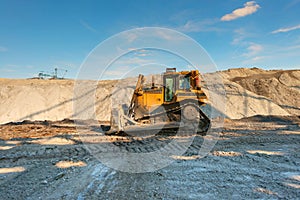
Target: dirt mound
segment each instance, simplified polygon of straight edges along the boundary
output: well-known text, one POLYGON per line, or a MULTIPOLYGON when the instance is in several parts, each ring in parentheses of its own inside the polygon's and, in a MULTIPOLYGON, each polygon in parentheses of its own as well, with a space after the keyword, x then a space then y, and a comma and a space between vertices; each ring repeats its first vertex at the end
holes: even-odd
POLYGON ((264 96, 258 95, 248 90, 233 82, 228 81, 224 81, 225 86, 226 90, 226 114, 229 118, 236 119, 247 117, 255 115, 290 115, 287 111, 275 103, 270 99, 264 96))
POLYGON ((300 71, 294 70, 289 71, 271 71, 267 73, 257 74, 253 74, 249 76, 243 77, 236 77, 231 79, 232 81, 237 83, 247 90, 252 92, 258 95, 266 97, 270 99, 284 109, 290 114, 300 115, 300 71))
MULTIPOLYGON (((226 79, 232 79, 234 77, 246 77, 259 74, 264 75, 264 74, 268 74, 268 71, 262 69, 256 68, 235 68, 231 69, 225 70, 221 72, 222 76, 226 79)), ((273 71, 275 71, 274 69, 273 71)))
MULTIPOLYGON (((74 113, 73 106, 73 100, 75 80, 43 80, 29 79, 25 80, 17 79, 0 79, 0 124, 29 120, 33 121, 38 120, 42 121, 44 120, 57 121, 65 119, 75 119, 81 113, 91 110, 95 110, 97 120, 102 121, 109 121, 112 106, 118 105, 118 99, 125 99, 127 103, 130 101, 136 79, 132 78, 124 81, 101 81, 96 83, 93 81, 82 81, 83 85, 87 85, 84 89, 83 95, 78 97, 83 107, 74 113), (95 106, 86 103, 86 99, 95 99, 95 106), (89 84, 97 85, 96 91, 88 87, 89 84)), ((268 71, 256 68, 248 69, 240 68, 218 72, 218 76, 215 74, 205 74, 204 77, 206 92, 212 100, 224 97, 224 92, 220 92, 217 88, 221 86, 216 84, 212 78, 220 77, 224 84, 226 105, 218 105, 223 102, 213 101, 207 105, 207 112, 215 111, 212 117, 216 117, 221 115, 230 118, 235 119, 257 115, 300 115, 300 103, 299 99, 300 93, 300 70, 272 70, 268 71), (226 110, 220 110, 219 107, 226 107, 226 110), (213 88, 212 92, 209 88, 213 88)))
MULTIPOLYGON (((233 119, 238 119, 251 116, 258 115, 287 115, 291 114, 283 108, 278 105, 271 99, 265 96, 257 94, 251 91, 246 89, 239 84, 235 82, 231 81, 232 77, 239 76, 245 72, 245 74, 250 74, 251 76, 256 73, 260 73, 261 70, 257 70, 243 69, 241 74, 239 69, 235 69, 233 73, 229 76, 227 71, 224 72, 220 72, 220 76, 223 77, 223 83, 225 91, 225 94, 219 93, 217 89, 213 91, 213 92, 206 88, 205 89, 206 94, 208 94, 210 100, 214 101, 213 103, 209 104, 210 108, 214 114, 212 117, 222 116, 233 119), (214 110, 217 106, 215 104, 219 103, 218 100, 224 101, 227 105, 224 105, 225 109, 214 110), (225 95, 225 99, 221 96, 225 95), (219 111, 222 110, 222 112, 219 111)), ((215 84, 211 77, 216 75, 212 74, 205 74, 203 79, 208 80, 209 84, 215 84)), ((214 88, 213 86, 208 88, 214 88)))
MULTIPOLYGON (((3 124, 11 122, 21 122, 25 120, 36 121, 50 120, 51 121, 60 121, 64 119, 77 119, 73 110, 73 102, 75 80, 45 80, 29 79, 25 80, 19 79, 16 80, 12 79, 0 79, 0 124, 3 124)), ((98 119, 109 120, 109 118, 111 103, 109 99, 111 91, 114 85, 115 81, 103 81, 99 83, 96 83, 98 89, 96 92, 90 88, 86 88, 87 92, 79 98, 85 99, 88 95, 92 95, 95 100, 95 105, 98 119)), ((89 105, 82 105, 82 113, 91 106, 89 105)), ((86 81, 91 82, 94 84, 94 81, 86 81)))
POLYGON ((70 80, 24 80, 2 79, 0 82, 0 100, 1 104, 0 109, 0 123, 6 123, 12 121, 35 120, 54 120, 54 121, 72 117, 72 104, 73 88, 74 82, 70 80))

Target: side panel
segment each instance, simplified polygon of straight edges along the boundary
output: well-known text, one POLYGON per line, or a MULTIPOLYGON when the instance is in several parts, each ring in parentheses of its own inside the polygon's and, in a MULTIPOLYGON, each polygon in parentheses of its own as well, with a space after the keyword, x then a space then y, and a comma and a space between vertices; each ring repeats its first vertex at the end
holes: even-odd
POLYGON ((181 101, 187 99, 193 99, 199 101, 199 103, 204 104, 202 103, 207 103, 207 99, 208 99, 205 93, 201 90, 192 90, 190 91, 178 90, 176 94, 177 100, 177 101, 181 101))
POLYGON ((161 89, 160 91, 146 92, 144 92, 143 97, 144 102, 143 103, 145 107, 149 110, 151 107, 163 104, 163 92, 161 89))

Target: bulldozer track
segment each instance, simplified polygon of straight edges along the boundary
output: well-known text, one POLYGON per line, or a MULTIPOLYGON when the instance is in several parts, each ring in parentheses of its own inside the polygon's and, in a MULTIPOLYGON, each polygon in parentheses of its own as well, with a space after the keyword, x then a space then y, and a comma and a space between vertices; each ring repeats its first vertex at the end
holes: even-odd
MULTIPOLYGON (((175 104, 177 106, 173 107, 171 106, 174 105, 174 104, 170 105, 170 108, 168 108, 168 106, 169 105, 165 106, 167 109, 166 109, 163 107, 159 107, 159 108, 153 111, 153 112, 146 116, 143 117, 146 118, 153 118, 162 116, 167 114, 172 114, 182 110, 185 107, 189 105, 191 105, 195 107, 199 112, 201 117, 200 120, 204 121, 205 125, 206 123, 207 125, 204 130, 198 131, 200 133, 206 133, 210 127, 210 120, 201 109, 201 105, 199 105, 199 104, 189 100, 185 100, 181 102, 175 104)), ((195 122, 192 122, 193 125, 195 125, 195 122)))

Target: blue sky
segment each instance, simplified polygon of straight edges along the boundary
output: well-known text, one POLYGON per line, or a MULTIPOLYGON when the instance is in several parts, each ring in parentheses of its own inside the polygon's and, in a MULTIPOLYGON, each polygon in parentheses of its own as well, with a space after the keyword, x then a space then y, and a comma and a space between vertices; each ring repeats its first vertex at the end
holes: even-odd
POLYGON ((267 69, 300 69, 300 0, 262 0, 252 1, 230 0, 213 0, 149 1, 58 1, 29 1, 0 0, 0 77, 9 78, 26 78, 34 76, 40 71, 51 71, 56 67, 68 70, 67 77, 75 78, 80 66, 91 50, 101 42, 115 34, 132 28, 149 27, 163 27, 179 31, 194 39, 206 50, 220 70, 235 67, 259 67, 267 69))

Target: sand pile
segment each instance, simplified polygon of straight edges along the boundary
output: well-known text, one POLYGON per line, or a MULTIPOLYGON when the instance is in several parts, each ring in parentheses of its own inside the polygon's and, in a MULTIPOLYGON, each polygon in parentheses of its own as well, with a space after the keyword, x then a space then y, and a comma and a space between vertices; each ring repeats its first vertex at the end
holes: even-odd
MULTIPOLYGON (((280 71, 276 70, 268 71, 255 68, 253 69, 233 69, 224 71, 218 73, 223 79, 226 95, 226 111, 222 110, 218 114, 234 119, 256 115, 300 115, 300 103, 299 99, 300 93, 300 70, 286 71, 280 71)), ((62 120, 66 118, 74 119, 79 113, 74 113, 73 108, 74 80, 41 80, 29 79, 25 80, 7 79, 0 79, 0 124, 11 122, 27 120, 62 120)), ((116 106, 116 99, 121 98, 129 102, 133 91, 136 79, 128 79, 124 82, 108 81, 103 81, 96 84, 97 88, 96 92, 91 88, 86 87, 79 98, 82 103, 78 112, 85 112, 90 109, 95 109, 97 119, 103 121, 109 121, 113 99, 113 106, 116 106), (93 103, 95 100, 95 106, 86 103, 87 98, 93 98, 93 103)), ((208 92, 211 97, 215 97, 224 95, 216 90, 208 92)), ((210 81, 206 88, 214 88, 214 82, 210 81)), ((211 74, 207 74, 203 77, 208 80, 213 76, 211 74)), ((211 105, 210 109, 218 108, 218 106, 211 105)), ((219 103, 214 100, 214 104, 219 103)))
POLYGON ((247 90, 259 95, 263 96, 268 98, 291 114, 295 114, 300 115, 300 71, 294 70, 289 71, 271 71, 267 74, 262 73, 253 74, 249 76, 245 77, 235 77, 230 80, 237 83, 247 90))
POLYGON ((72 115, 72 105, 73 85, 73 81, 65 80, 22 80, 4 79, 0 79, 0 123, 5 123, 13 121, 34 120, 42 120, 46 119, 53 120, 58 120, 71 117, 72 115))
POLYGON ((261 69, 245 69, 236 69, 220 72, 218 72, 220 78, 222 78, 225 91, 225 94, 221 93, 222 94, 218 93, 218 89, 215 89, 216 81, 213 81, 216 77, 215 73, 209 74, 204 74, 204 78, 206 82, 205 92, 209 95, 209 99, 213 101, 206 113, 209 114, 209 108, 213 111, 212 117, 217 117, 218 115, 233 119, 237 119, 257 115, 291 115, 286 110, 278 105, 271 99, 266 96, 259 95, 251 91, 246 89, 239 84, 231 80, 237 77, 245 77, 252 76, 257 73, 264 74, 262 73, 268 74, 268 72, 261 69), (220 103, 217 101, 221 101, 226 103, 225 108, 219 106, 220 110, 215 110, 216 106, 216 103, 220 103), (226 98, 222 98, 223 95, 226 98))

